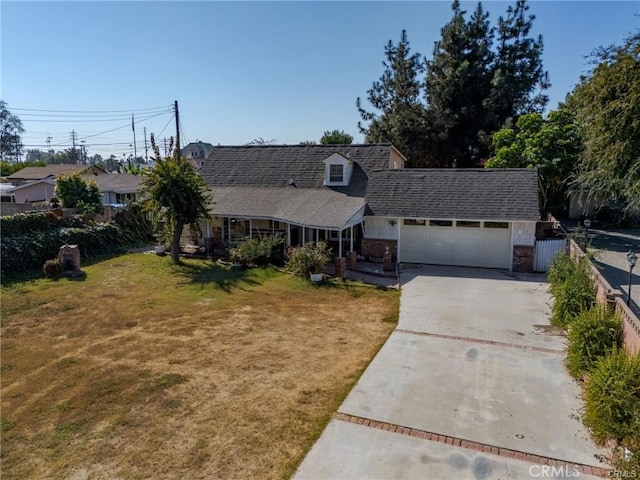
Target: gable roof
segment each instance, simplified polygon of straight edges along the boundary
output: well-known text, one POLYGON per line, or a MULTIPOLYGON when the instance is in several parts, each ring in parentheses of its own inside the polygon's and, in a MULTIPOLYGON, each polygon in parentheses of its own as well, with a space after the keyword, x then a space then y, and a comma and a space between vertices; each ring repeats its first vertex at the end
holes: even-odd
POLYGON ((351 224, 364 213, 366 187, 369 175, 379 169, 388 168, 392 146, 388 144, 370 144, 366 145, 314 145, 222 146, 214 147, 200 172, 207 184, 211 187, 214 197, 214 204, 211 210, 213 215, 221 216, 258 217, 280 220, 320 228, 343 228, 351 224), (336 153, 355 163, 349 186, 329 187, 324 185, 325 173, 325 160, 336 153))
POLYGON ((26 167, 10 175, 6 178, 10 180, 22 180, 26 181, 31 180, 40 180, 45 178, 54 177, 54 178, 60 175, 71 175, 77 173, 83 173, 88 170, 104 172, 102 169, 91 165, 65 164, 51 164, 43 167, 26 167))
POLYGON ((366 145, 283 145, 253 146, 222 146, 214 147, 200 172, 206 183, 212 187, 219 186, 243 186, 286 187, 293 184, 298 188, 328 188, 323 185, 325 165, 322 161, 337 152, 355 163, 350 187, 331 187, 336 190, 342 189, 352 195, 364 196, 368 176, 375 170, 388 167, 392 147, 391 144, 368 144, 366 145))
POLYGON ((44 179, 33 181, 27 182, 17 186, 10 185, 11 188, 7 189, 8 191, 12 192, 24 189, 30 187, 43 183, 56 186, 56 181, 52 178, 44 178, 44 179))
POLYGON ((82 175, 83 180, 91 180, 95 181, 101 193, 112 192, 122 194, 136 193, 140 191, 143 178, 144 177, 128 173, 108 173, 104 175, 82 175))
POLYGON ((537 221, 539 217, 537 171, 533 169, 403 169, 377 171, 369 178, 366 194, 368 215, 393 216, 414 218, 537 221))

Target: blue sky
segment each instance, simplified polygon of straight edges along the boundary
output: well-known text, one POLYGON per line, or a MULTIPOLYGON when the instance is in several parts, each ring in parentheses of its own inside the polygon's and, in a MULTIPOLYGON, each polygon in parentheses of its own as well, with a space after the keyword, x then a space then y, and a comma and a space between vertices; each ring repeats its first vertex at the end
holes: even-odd
MULTIPOLYGON (((399 41, 401 30, 406 28, 412 50, 430 58, 442 26, 451 19, 450 1, 390 2, 161 2, 34 2, 0 1, 1 41, 1 97, 22 120, 26 130, 23 141, 28 145, 44 145, 48 136, 57 150, 68 146, 71 129, 87 144, 88 153, 128 155, 132 141, 129 112, 135 112, 138 153, 143 149, 143 126, 161 138, 174 133, 169 106, 179 100, 183 142, 199 140, 222 145, 245 144, 256 138, 276 139, 278 143, 295 144, 306 139, 318 141, 324 130, 341 129, 363 140, 357 129, 356 97, 366 97, 366 92, 381 75, 384 47, 388 40, 399 41), (70 117, 57 111, 115 111, 111 117, 70 117), (44 114, 66 116, 44 118, 44 114)), ((585 56, 600 45, 618 43, 640 26, 640 1, 577 2, 533 1, 529 12, 536 15, 532 34, 543 36, 545 47, 543 61, 552 83, 549 108, 553 110, 589 68, 585 56)), ((494 25, 510 2, 482 2, 494 25)), ((476 2, 463 2, 462 7, 472 11, 476 2)))

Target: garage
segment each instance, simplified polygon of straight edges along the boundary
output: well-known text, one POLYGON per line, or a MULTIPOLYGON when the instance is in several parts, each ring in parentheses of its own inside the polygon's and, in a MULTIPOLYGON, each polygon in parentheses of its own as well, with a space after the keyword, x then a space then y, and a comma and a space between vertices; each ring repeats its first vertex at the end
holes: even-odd
POLYGON ((506 269, 510 268, 511 246, 510 222, 488 221, 412 219, 403 219, 401 228, 400 251, 400 261, 407 263, 418 263, 467 266, 506 269))

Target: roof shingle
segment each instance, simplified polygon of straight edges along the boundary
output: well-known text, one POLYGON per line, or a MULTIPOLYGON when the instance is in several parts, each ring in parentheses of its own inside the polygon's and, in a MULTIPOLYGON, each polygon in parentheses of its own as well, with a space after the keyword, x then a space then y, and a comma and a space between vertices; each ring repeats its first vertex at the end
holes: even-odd
POLYGON ((537 178, 537 171, 533 169, 403 169, 376 171, 369 179, 366 195, 368 215, 393 216, 414 218, 537 221, 539 217, 537 178))

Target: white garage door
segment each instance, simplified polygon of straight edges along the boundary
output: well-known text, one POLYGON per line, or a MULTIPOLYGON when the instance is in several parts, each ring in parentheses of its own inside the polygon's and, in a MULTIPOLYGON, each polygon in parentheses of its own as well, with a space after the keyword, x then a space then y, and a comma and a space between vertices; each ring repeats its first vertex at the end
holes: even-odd
POLYGON ((509 267, 509 262, 511 253, 510 244, 510 225, 506 222, 500 222, 404 220, 402 227, 400 249, 400 262, 468 266, 505 269, 509 267))

